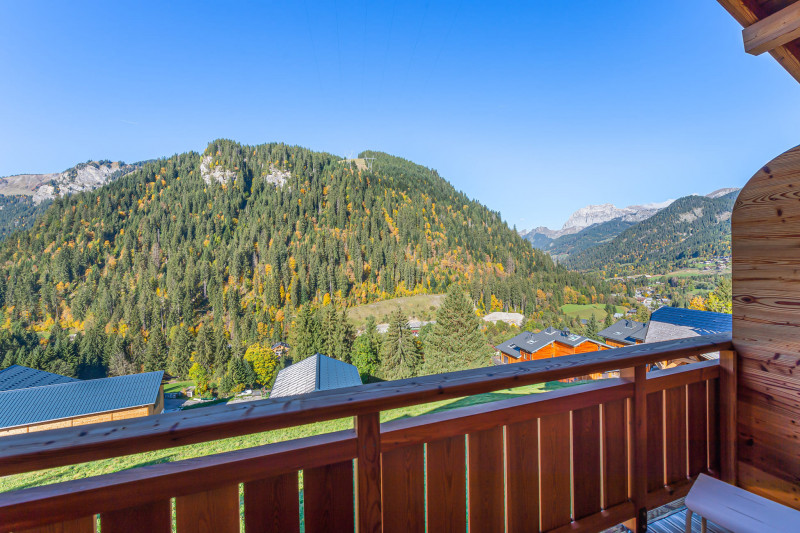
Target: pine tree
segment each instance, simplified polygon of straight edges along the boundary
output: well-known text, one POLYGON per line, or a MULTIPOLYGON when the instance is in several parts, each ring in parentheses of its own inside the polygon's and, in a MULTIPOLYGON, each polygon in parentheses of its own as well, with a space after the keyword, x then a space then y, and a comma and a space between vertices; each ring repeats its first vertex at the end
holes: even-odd
POLYGON ((313 355, 318 351, 319 337, 319 328, 315 317, 311 310, 309 305, 303 305, 300 309, 294 322, 290 339, 290 343, 292 347, 292 356, 294 361, 298 362, 313 355))
POLYGON ((188 377, 188 373, 191 366, 191 359, 194 343, 192 336, 188 329, 182 326, 178 326, 178 330, 169 346, 168 372, 172 375, 184 378, 188 377))
POLYGON ((367 320, 365 332, 356 339, 352 349, 351 362, 358 368, 363 380, 368 380, 370 376, 375 376, 380 368, 380 342, 377 333, 375 319, 373 316, 369 316, 367 320))
POLYGON ((473 305, 458 286, 453 285, 437 312, 436 323, 425 347, 425 359, 424 372, 428 374, 445 372, 488 365, 491 360, 491 351, 481 328, 482 324, 473 309, 473 305))
POLYGON ((147 347, 145 352, 144 365, 144 371, 151 371, 164 370, 166 366, 167 356, 167 346, 163 333, 160 328, 156 327, 151 333, 147 342, 147 347))
POLYGON ((417 375, 421 361, 421 348, 408 327, 407 318, 400 307, 391 313, 389 328, 383 343, 382 356, 384 368, 384 375, 389 379, 403 379, 417 375))

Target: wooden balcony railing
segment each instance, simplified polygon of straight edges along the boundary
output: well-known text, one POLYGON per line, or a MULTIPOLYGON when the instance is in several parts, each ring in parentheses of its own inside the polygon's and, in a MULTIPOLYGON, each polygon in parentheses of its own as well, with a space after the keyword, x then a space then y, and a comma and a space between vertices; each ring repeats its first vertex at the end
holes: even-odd
POLYGON ((570 531, 595 532, 632 519, 638 532, 647 529, 641 513, 686 494, 692 478, 702 471, 725 477, 732 467, 735 379, 730 334, 699 337, 509 365, 327 391, 290 399, 278 399, 0 438, 0 476, 248 434, 353 415, 354 429, 0 494, 0 531, 127 532, 239 532, 243 520, 244 531, 354 531, 466 531, 570 531), (623 377, 379 424, 379 413, 384 410, 617 369, 623 377), (719 351, 721 359, 646 373, 651 363, 719 351))

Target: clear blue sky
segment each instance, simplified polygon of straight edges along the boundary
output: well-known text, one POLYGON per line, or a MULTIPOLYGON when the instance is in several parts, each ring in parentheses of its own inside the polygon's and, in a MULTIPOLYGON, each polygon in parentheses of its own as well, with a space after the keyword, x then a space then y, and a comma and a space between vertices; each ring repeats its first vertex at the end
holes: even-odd
POLYGON ((321 1, 299 0, 282 2, 5 2, 0 20, 0 175, 59 171, 86 159, 142 160, 205 147, 209 140, 225 136, 245 143, 281 141, 344 155, 367 149, 382 150, 435 168, 458 188, 496 210, 519 229, 539 225, 560 226, 572 211, 589 203, 637 204, 743 184, 766 161, 800 142, 800 86, 767 55, 756 58, 743 54, 740 27, 714 0, 526 2, 473 2, 321 1))

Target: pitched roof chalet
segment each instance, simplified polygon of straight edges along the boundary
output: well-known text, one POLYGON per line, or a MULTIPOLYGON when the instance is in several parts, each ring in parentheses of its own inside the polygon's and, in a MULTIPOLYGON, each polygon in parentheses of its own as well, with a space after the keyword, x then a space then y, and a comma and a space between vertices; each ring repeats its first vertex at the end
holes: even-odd
POLYGON ((555 342, 573 347, 575 347, 585 342, 591 342, 603 346, 607 346, 603 343, 580 335, 570 333, 568 330, 559 330, 552 327, 549 327, 537 333, 525 331, 507 341, 500 344, 496 348, 502 352, 514 358, 521 358, 520 349, 530 353, 535 352, 548 345, 555 342))
POLYGON ((77 379, 36 369, 31 368, 19 365, 12 365, 0 371, 0 391, 12 390, 63 383, 78 381, 77 379))
POLYGON ((644 341, 647 325, 645 322, 638 322, 633 320, 623 319, 603 330, 598 333, 602 337, 626 344, 634 344, 638 341, 644 341))
POLYGON ((137 374, 90 380, 74 380, 70 382, 11 390, 0 392, 0 428, 9 428, 85 415, 156 404, 164 371, 137 374))
POLYGON ((279 371, 270 394, 270 398, 293 396, 321 390, 325 390, 362 385, 361 379, 358 371, 355 366, 318 353, 312 356, 279 371))

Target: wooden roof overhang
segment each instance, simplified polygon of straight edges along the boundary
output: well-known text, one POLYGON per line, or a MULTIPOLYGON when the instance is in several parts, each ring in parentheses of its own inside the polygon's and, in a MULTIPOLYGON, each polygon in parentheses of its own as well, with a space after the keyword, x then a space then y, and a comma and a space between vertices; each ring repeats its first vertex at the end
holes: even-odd
POLYGON ((767 51, 800 83, 800 3, 796 0, 717 0, 744 28, 743 37, 745 51, 753 55, 759 55, 767 51))

